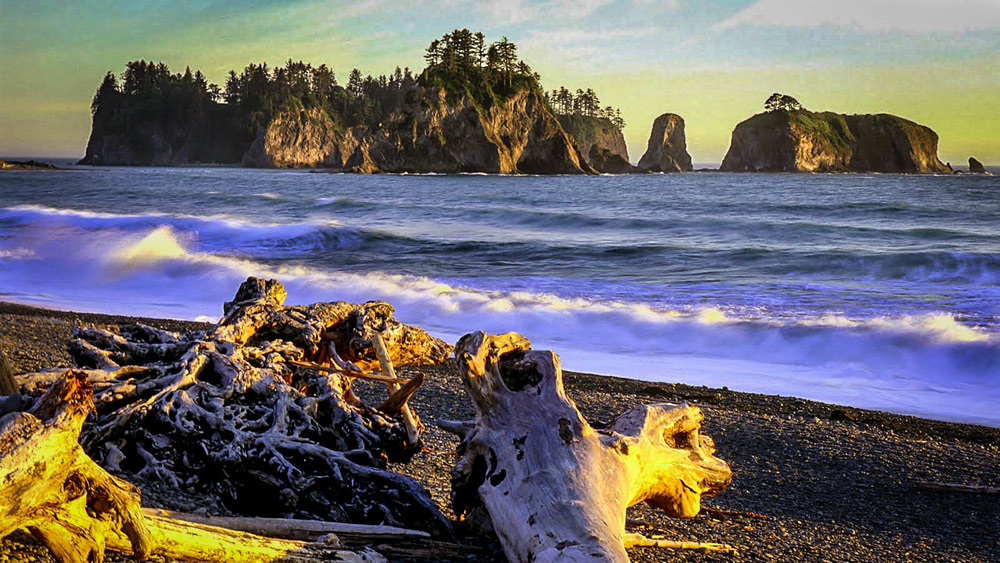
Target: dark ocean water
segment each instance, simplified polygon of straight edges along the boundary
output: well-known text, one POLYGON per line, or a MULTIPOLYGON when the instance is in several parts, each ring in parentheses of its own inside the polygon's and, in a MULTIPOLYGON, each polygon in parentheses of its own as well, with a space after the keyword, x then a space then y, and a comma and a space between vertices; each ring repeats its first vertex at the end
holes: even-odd
POLYGON ((165 169, 88 169, 0 173, 0 299, 82 310, 188 318, 216 318, 246 275, 277 277, 288 286, 290 302, 383 299, 397 306, 397 316, 453 341, 464 332, 516 330, 560 354, 568 369, 784 394, 942 418, 1000 424, 1000 178, 977 176, 696 174, 592 177, 364 176, 223 168, 165 169))

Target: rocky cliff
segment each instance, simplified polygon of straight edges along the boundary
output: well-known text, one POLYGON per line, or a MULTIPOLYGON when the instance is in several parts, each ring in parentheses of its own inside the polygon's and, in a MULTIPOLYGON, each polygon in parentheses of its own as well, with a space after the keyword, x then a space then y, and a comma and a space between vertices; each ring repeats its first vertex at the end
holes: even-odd
POLYGON ((418 87, 409 93, 400 108, 387 119, 369 129, 346 165, 351 170, 364 173, 386 172, 439 173, 478 172, 505 174, 521 173, 534 174, 574 174, 594 172, 572 138, 548 109, 538 92, 520 91, 503 100, 497 100, 487 108, 476 103, 466 95, 451 100, 444 89, 418 87))
MULTIPOLYGON (((93 127, 83 165, 169 166, 205 163, 238 164, 250 167, 316 167, 343 168, 365 173, 383 172, 448 173, 467 172, 547 174, 595 173, 586 156, 548 108, 537 91, 523 90, 484 107, 465 96, 450 98, 443 89, 416 87, 407 93, 404 102, 381 122, 369 127, 343 128, 321 108, 282 111, 264 125, 249 131, 231 124, 239 120, 225 119, 225 104, 208 105, 203 115, 136 120, 134 111, 124 119, 112 110, 99 110, 94 114, 93 127)), ((620 164, 611 158, 610 168, 620 164)), ((625 151, 623 139, 617 150, 625 151)))
POLYGON ((559 122, 567 133, 575 139, 578 147, 588 163, 599 172, 606 173, 627 173, 635 170, 630 164, 627 148, 622 131, 613 125, 609 119, 601 117, 594 117, 571 114, 556 115, 559 122))
POLYGON ((345 130, 337 126, 325 111, 317 107, 306 111, 279 113, 266 127, 261 129, 242 158, 242 165, 249 167, 282 168, 321 167, 341 168, 357 148, 363 128, 358 127, 345 130))
POLYGON ((653 124, 646 151, 638 163, 638 167, 643 170, 653 172, 668 172, 689 171, 693 169, 691 158, 686 149, 685 125, 682 116, 666 112, 655 119, 653 124))
POLYGON ((221 106, 209 106, 177 119, 166 119, 161 117, 139 118, 114 108, 102 107, 95 112, 85 155, 79 164, 121 166, 171 166, 201 163, 238 163, 249 140, 244 132, 231 126, 224 114, 226 109, 221 106))
POLYGON ((815 113, 805 110, 779 110, 756 115, 736 126, 730 146, 720 170, 734 172, 856 172, 920 173, 947 173, 951 170, 937 158, 938 135, 929 128, 896 116, 886 114, 868 115, 843 115, 830 112, 815 113))
POLYGON ((122 166, 180 166, 205 163, 238 164, 249 167, 277 168, 296 167, 321 167, 342 168, 346 160, 356 150, 363 128, 342 129, 320 108, 279 113, 254 135, 212 114, 224 112, 225 106, 217 106, 212 112, 189 119, 152 119, 123 123, 113 115, 95 114, 92 132, 82 164, 122 166))

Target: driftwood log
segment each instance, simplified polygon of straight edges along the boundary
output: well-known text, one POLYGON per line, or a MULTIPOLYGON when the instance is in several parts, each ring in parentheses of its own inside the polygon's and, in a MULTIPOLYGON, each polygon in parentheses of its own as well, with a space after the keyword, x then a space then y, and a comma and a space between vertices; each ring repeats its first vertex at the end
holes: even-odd
POLYGON ((461 436, 460 457, 452 473, 454 511, 473 522, 490 523, 511 561, 629 561, 625 549, 629 545, 712 548, 719 544, 680 545, 676 542, 659 542, 625 532, 625 508, 644 501, 674 517, 694 517, 699 511, 701 498, 721 492, 732 480, 729 465, 713 455, 713 440, 699 432, 703 415, 697 407, 686 405, 644 405, 628 411, 606 428, 592 428, 564 393, 559 357, 549 351, 530 351, 530 342, 516 332, 497 336, 476 332, 460 338, 455 351, 461 374, 476 411, 475 422, 440 422, 441 427, 461 436))
MULTIPOLYGON (((399 401, 392 413, 365 406, 352 391, 353 376, 381 366, 368 334, 378 333, 395 365, 440 363, 452 348, 418 328, 404 325, 392 318, 393 308, 382 301, 355 305, 343 302, 284 307, 285 290, 278 281, 249 278, 224 308, 225 317, 210 330, 181 334, 142 325, 105 326, 79 328, 69 350, 95 389, 96 420, 83 429, 82 442, 86 452, 115 474, 164 484, 200 498, 207 509, 254 516, 309 519, 416 528, 438 537, 452 537, 450 526, 419 482, 384 469, 387 461, 405 461, 422 446, 407 430, 399 401)), ((22 376, 25 390, 36 391, 61 376, 65 369, 22 376)))
POLYGON ((332 535, 322 542, 289 541, 193 523, 154 514, 145 514, 140 508, 140 492, 133 485, 106 472, 89 458, 77 442, 85 418, 93 407, 91 388, 84 373, 68 372, 54 383, 30 411, 10 413, 0 419, 0 539, 18 528, 25 529, 50 549, 58 561, 66 563, 101 562, 107 549, 127 553, 140 559, 155 555, 190 561, 381 561, 381 555, 368 551, 357 553, 341 548, 332 535))

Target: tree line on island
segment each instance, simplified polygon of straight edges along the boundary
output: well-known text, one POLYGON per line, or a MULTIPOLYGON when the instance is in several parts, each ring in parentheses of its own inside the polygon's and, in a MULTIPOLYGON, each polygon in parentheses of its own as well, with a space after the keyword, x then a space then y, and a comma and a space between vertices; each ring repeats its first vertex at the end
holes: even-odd
POLYGON ((451 96, 467 95, 483 108, 502 101, 514 93, 525 90, 540 92, 554 113, 609 118, 619 129, 625 125, 619 111, 609 107, 602 108, 593 89, 580 90, 574 95, 565 88, 553 91, 553 95, 544 95, 539 74, 518 57, 517 46, 506 38, 487 44, 484 33, 458 29, 431 42, 425 53, 426 68, 416 76, 409 68, 397 68, 389 75, 365 75, 357 68, 350 71, 346 87, 340 84, 333 68, 290 59, 282 66, 272 68, 265 63, 251 63, 240 72, 230 70, 222 87, 210 82, 200 70, 173 73, 165 63, 141 60, 127 62, 120 78, 110 71, 105 76, 92 101, 92 113, 103 111, 109 127, 132 134, 137 124, 150 121, 179 122, 195 119, 208 120, 226 136, 249 138, 278 114, 316 108, 325 112, 340 129, 356 126, 370 126, 383 120, 403 103, 407 94, 416 86, 444 88, 451 96))

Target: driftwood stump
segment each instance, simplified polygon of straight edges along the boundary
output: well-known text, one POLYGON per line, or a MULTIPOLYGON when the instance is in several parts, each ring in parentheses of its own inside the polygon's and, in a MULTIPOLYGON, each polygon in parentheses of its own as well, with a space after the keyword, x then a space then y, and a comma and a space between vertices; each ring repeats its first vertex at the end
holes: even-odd
POLYGON ((624 547, 647 542, 643 537, 625 532, 625 508, 644 501, 673 516, 690 517, 699 513, 701 496, 711 496, 725 489, 732 477, 727 463, 715 457, 712 439, 698 432, 703 416, 698 408, 686 405, 646 405, 629 410, 607 428, 596 429, 587 422, 564 393, 559 357, 549 351, 530 351, 530 341, 515 333, 496 336, 478 332, 460 338, 455 353, 465 385, 476 409, 475 423, 441 423, 443 428, 461 435, 460 458, 452 472, 452 498, 456 514, 490 522, 511 561, 568 561, 591 560, 629 561, 624 547))
MULTIPOLYGON (((420 330, 392 319, 393 307, 379 301, 356 305, 340 302, 284 307, 285 290, 278 281, 249 278, 225 307, 224 319, 207 331, 179 334, 141 325, 78 328, 70 351, 95 388, 96 421, 83 429, 82 442, 87 452, 114 473, 162 483, 201 497, 210 510, 214 505, 244 515, 378 524, 420 529, 439 537, 451 537, 450 526, 420 483, 384 469, 387 460, 404 461, 421 447, 407 433, 398 404, 392 413, 363 405, 350 388, 355 377, 381 364, 367 335, 378 333, 395 365, 440 363, 452 347, 420 330)), ((62 375, 57 371, 21 376, 29 392, 62 375)))

